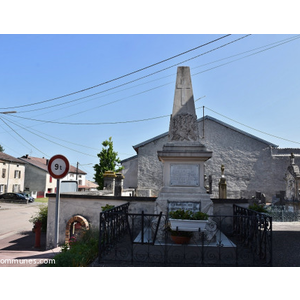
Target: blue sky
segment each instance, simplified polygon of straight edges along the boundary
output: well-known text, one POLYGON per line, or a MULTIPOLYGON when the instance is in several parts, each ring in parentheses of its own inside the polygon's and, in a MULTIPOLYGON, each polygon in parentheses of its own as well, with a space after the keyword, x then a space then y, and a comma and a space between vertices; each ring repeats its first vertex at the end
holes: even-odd
POLYGON ((244 34, 234 34, 224 38, 225 34, 87 34, 81 35, 33 34, 1 34, 0 39, 0 111, 16 110, 17 114, 1 115, 3 120, 0 124, 0 144, 4 147, 7 154, 17 157, 27 154, 39 157, 51 157, 56 154, 64 154, 72 165, 80 164, 80 168, 88 173, 88 178, 92 180, 94 172, 92 166, 98 162, 97 153, 101 152, 101 143, 112 136, 114 147, 122 160, 135 154, 132 146, 167 131, 173 102, 177 66, 184 65, 191 67, 192 82, 198 117, 202 117, 202 106, 206 106, 205 113, 282 147, 300 147, 300 135, 298 123, 300 86, 298 82, 300 73, 300 37, 295 34, 255 34, 248 36, 244 34), (211 44, 109 83, 104 83, 172 57, 211 41, 211 44), (78 123, 128 122, 128 123, 97 125, 71 125, 78 123), (162 118, 140 122, 130 121, 161 117, 162 118), (269 135, 250 129, 249 127, 268 133, 269 135), (50 122, 62 122, 71 124, 59 124, 50 122), (65 95, 78 92, 70 96, 65 95))
MULTIPOLYGON (((205 97, 196 102, 196 107, 206 106, 219 114, 206 109, 205 113, 283 147, 300 147, 299 143, 293 143, 254 131, 233 121, 228 118, 270 134, 300 143, 298 120, 299 110, 299 63, 300 44, 298 39, 272 49, 248 57, 242 58, 259 50, 248 52, 239 56, 235 55, 287 39, 299 34, 299 1, 238 1, 234 0, 220 1, 171 0, 144 2, 134 0, 122 1, 74 1, 64 0, 40 1, 36 0, 1 2, 0 35, 0 112, 9 107, 26 105, 58 97, 105 82, 158 62, 230 33, 235 35, 146 70, 88 91, 37 105, 16 108, 18 114, 1 116, 7 124, 0 122, 0 144, 4 146, 6 153, 17 157, 26 154, 40 157, 64 154, 74 166, 78 161, 80 168, 88 173, 88 178, 92 179, 94 172, 92 165, 98 162, 96 155, 101 149, 102 141, 112 136, 115 149, 123 159, 135 154, 132 146, 167 131, 169 126, 169 117, 136 123, 90 126, 63 125, 31 121, 27 119, 63 122, 98 122, 135 120, 170 115, 172 108, 177 64, 190 66, 195 99, 205 97), (253 35, 187 62, 180 62, 240 38, 248 32, 253 35), (115 87, 165 68, 169 68, 157 74, 121 87, 115 87), (94 93, 100 93, 92 97, 76 100, 94 93)), ((224 279, 229 271, 224 269, 226 273, 221 274, 218 285, 223 284, 221 294, 229 283, 224 279)), ((177 272, 163 274, 160 281, 164 284, 177 272)), ((118 284, 127 283, 124 279, 128 273, 126 269, 124 275, 118 284)), ((241 279, 253 274, 246 269, 241 279)), ((199 118, 202 114, 201 107, 197 112, 199 118)), ((267 289, 260 289, 261 294, 267 289)))

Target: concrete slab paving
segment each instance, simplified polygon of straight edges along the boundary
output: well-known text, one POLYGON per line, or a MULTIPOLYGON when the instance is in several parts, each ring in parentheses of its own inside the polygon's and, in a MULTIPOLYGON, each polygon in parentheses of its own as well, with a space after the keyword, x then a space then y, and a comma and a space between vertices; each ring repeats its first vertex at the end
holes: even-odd
POLYGON ((46 233, 42 234, 41 243, 41 248, 34 248, 35 240, 35 233, 30 231, 28 232, 15 233, 0 239, 0 267, 35 267, 48 264, 54 264, 55 260, 52 259, 56 254, 60 252, 60 247, 53 249, 49 250, 45 250, 45 234, 46 233))

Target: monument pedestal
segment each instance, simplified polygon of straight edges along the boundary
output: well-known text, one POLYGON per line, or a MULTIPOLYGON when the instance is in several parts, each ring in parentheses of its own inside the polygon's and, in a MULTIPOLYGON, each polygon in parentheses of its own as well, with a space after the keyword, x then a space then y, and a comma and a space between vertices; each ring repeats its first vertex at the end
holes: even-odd
POLYGON ((204 162, 212 156, 212 152, 206 150, 205 146, 198 142, 172 142, 165 144, 162 151, 158 151, 158 159, 163 162, 163 186, 156 201, 156 213, 162 212, 166 214, 168 213, 168 202, 177 202, 200 203, 200 210, 210 215, 213 213, 213 204, 204 186, 204 162))

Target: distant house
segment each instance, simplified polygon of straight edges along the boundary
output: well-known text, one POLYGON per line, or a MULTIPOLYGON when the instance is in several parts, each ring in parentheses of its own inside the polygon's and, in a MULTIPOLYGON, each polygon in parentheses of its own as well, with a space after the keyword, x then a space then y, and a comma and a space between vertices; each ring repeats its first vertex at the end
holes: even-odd
MULTIPOLYGON (((52 178, 48 172, 48 164, 49 160, 43 157, 43 158, 32 157, 27 154, 19 159, 26 164, 25 171, 25 180, 24 185, 26 190, 30 192, 34 197, 44 197, 46 193, 55 193, 56 189, 57 181, 53 178, 52 178)), ((81 185, 85 185, 85 180, 86 173, 79 169, 71 165, 69 172, 61 181, 77 181, 79 189, 81 185)))
POLYGON ((85 185, 79 185, 78 189, 80 190, 78 191, 95 191, 99 190, 97 189, 99 186, 99 185, 93 182, 86 179, 85 181, 85 185))
POLYGON ((0 194, 2 194, 8 192, 23 192, 24 190, 25 163, 17 158, 14 157, 9 155, 2 152, 0 152, 0 194))

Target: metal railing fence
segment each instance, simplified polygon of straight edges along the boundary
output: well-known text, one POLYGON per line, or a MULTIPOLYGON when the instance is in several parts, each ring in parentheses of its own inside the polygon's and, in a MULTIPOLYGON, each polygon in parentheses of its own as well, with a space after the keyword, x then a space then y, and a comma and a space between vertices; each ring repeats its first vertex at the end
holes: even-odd
POLYGON ((122 208, 108 211, 100 214, 99 262, 108 264, 117 265, 168 266, 272 266, 272 218, 268 215, 257 213, 235 206, 233 216, 210 216, 210 225, 214 230, 193 232, 190 242, 186 244, 174 244, 172 233, 169 229, 169 221, 167 216, 163 214, 134 214, 128 213, 128 205, 122 208))
POLYGON ((270 265, 272 265, 272 217, 268 214, 259 212, 249 209, 235 205, 233 205, 234 219, 234 234, 239 237, 244 244, 251 249, 252 253, 260 259, 264 260, 270 265))

